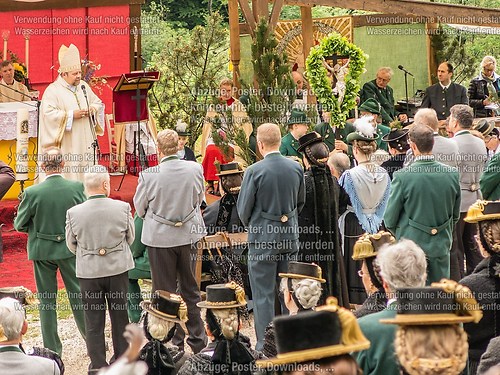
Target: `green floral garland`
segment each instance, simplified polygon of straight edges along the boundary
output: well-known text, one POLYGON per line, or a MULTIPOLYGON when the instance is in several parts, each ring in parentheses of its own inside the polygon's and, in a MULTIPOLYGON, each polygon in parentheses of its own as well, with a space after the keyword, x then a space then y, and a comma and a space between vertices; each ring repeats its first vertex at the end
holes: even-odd
POLYGON ((360 89, 360 77, 364 70, 365 63, 368 56, 358 47, 350 42, 344 37, 337 33, 333 33, 321 40, 320 44, 312 48, 306 60, 306 76, 309 82, 313 92, 317 97, 318 102, 322 104, 323 110, 327 110, 331 113, 330 124, 340 127, 343 127, 348 116, 349 111, 356 107, 356 98, 360 89), (323 58, 334 55, 348 56, 349 62, 348 73, 345 78, 346 89, 344 97, 341 105, 339 105, 337 98, 334 96, 330 81, 328 79, 328 72, 323 63, 323 58))

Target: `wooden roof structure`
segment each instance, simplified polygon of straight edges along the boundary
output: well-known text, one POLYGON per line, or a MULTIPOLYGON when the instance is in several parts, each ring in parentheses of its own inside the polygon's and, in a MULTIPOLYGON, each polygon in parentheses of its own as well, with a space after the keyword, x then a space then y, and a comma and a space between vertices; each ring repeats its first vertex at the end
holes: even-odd
POLYGON ((231 59, 233 66, 233 77, 236 84, 238 84, 240 56, 240 33, 250 34, 253 38, 256 23, 259 18, 264 17, 268 20, 271 32, 276 28, 283 5, 295 5, 300 7, 301 13, 303 48, 304 60, 313 44, 313 29, 312 6, 324 6, 346 8, 381 13, 383 15, 372 15, 370 21, 371 26, 395 23, 393 20, 399 16, 403 19, 410 18, 416 22, 436 25, 440 23, 445 23, 480 26, 500 27, 500 9, 493 9, 462 5, 440 3, 416 0, 277 0, 228 0, 229 14, 231 59), (239 24, 239 13, 240 9, 246 23, 239 24), (272 9, 270 15, 268 9, 268 3, 272 3, 272 9))

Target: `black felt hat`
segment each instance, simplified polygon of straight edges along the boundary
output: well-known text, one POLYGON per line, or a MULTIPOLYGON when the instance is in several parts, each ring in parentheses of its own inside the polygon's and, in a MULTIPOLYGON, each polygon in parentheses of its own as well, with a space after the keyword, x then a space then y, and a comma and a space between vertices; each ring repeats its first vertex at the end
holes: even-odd
POLYGON ((220 164, 219 167, 219 173, 215 175, 220 176, 235 174, 239 174, 244 173, 244 171, 240 163, 236 162, 232 162, 230 163, 224 164, 220 164))
POLYGON ((243 288, 234 282, 224 284, 217 284, 206 286, 206 300, 198 303, 196 306, 211 309, 225 309, 241 307, 246 305, 245 294, 243 288))
POLYGON ((145 301, 141 302, 142 309, 159 318, 175 322, 181 323, 187 320, 187 309, 186 305, 182 299, 181 296, 161 290, 156 290, 152 296, 151 301, 145 301))
POLYGON ((322 272, 321 268, 317 265, 313 263, 309 263, 290 261, 288 265, 288 271, 285 273, 279 273, 279 276, 282 277, 297 279, 311 279, 316 280, 322 283, 326 281, 322 276, 322 272))
POLYGON ((369 348, 370 342, 364 337, 354 316, 350 311, 338 306, 335 298, 329 297, 326 306, 318 307, 316 311, 307 311, 299 314, 287 316, 279 316, 273 320, 278 355, 273 358, 257 361, 257 365, 263 367, 293 363, 297 363, 331 357, 362 350, 369 348))
POLYGON ((479 305, 468 288, 451 280, 443 279, 438 283, 432 283, 430 287, 416 288, 401 288, 396 290, 397 304, 397 314, 395 318, 391 319, 383 319, 379 321, 382 323, 404 325, 439 325, 478 322, 482 317, 482 312, 479 305))
POLYGON ((301 153, 305 148, 305 147, 314 143, 322 142, 323 140, 322 136, 319 134, 315 132, 311 132, 306 134, 299 138, 298 143, 299 141, 299 146, 297 150, 301 153))

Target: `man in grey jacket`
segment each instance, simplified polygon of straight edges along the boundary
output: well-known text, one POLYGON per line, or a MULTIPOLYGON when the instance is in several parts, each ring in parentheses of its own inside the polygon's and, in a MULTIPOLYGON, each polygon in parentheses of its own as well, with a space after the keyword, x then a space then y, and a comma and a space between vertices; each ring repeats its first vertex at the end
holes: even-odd
POLYGON ((163 289, 174 294, 179 287, 179 293, 186 303, 188 311, 188 320, 186 324, 189 334, 187 342, 195 354, 205 347, 207 339, 197 303, 201 301, 199 289, 194 274, 197 252, 196 244, 206 233, 200 207, 204 199, 204 183, 202 166, 194 162, 180 160, 177 155, 178 143, 178 136, 175 131, 168 129, 158 133, 158 145, 160 164, 145 170, 140 174, 134 202, 137 214, 144 219, 141 241, 147 247, 151 269, 152 292, 163 289))
POLYGON ((460 176, 461 199, 460 214, 460 218, 455 227, 453 243, 450 256, 450 273, 451 279, 458 281, 473 271, 482 258, 477 247, 474 237, 477 233, 476 225, 463 221, 470 206, 482 197, 479 184, 487 158, 487 152, 483 141, 470 133, 473 121, 473 113, 472 108, 466 105, 456 105, 451 108, 448 128, 454 135, 452 139, 458 146, 459 154, 458 165, 460 176), (466 270, 464 270, 464 257, 466 264, 466 270))
POLYGON ((305 203, 304 174, 300 164, 281 155, 279 151, 281 139, 280 129, 277 125, 268 123, 260 126, 257 131, 257 144, 264 159, 252 165, 246 170, 237 204, 238 212, 242 223, 248 227, 248 240, 249 244, 248 263, 250 283, 254 302, 254 318, 257 341, 256 349, 261 351, 264 341, 265 328, 274 317, 274 308, 276 281, 280 272, 287 272, 289 259, 293 261, 298 252, 298 215, 305 203))
POLYGON ((110 178, 106 168, 100 165, 90 167, 84 176, 84 184, 88 200, 68 210, 66 216, 66 242, 70 251, 76 254, 76 275, 79 280, 84 308, 87 348, 90 359, 89 374, 96 373, 98 369, 107 366, 104 335, 106 304, 108 305, 112 328, 113 347, 115 359, 124 353, 128 346, 123 334, 128 323, 127 302, 128 280, 128 271, 135 266, 129 245, 134 241, 135 229, 130 207, 128 203, 108 198, 110 191, 110 178))

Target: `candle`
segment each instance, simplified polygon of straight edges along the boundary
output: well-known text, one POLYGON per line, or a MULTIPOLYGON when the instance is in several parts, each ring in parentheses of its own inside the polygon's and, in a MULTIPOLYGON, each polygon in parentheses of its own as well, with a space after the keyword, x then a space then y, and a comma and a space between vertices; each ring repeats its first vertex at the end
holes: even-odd
POLYGON ((10 32, 11 31, 5 30, 4 30, 2 34, 3 40, 4 40, 3 49, 3 60, 7 60, 7 42, 9 38, 10 32))
POLYGON ((29 42, 30 36, 28 32, 26 31, 24 31, 25 45, 25 58, 26 74, 26 78, 28 78, 29 74, 28 75, 29 69, 29 42))
POLYGON ((24 181, 28 179, 28 153, 29 139, 28 134, 29 112, 27 108, 17 109, 17 132, 16 155, 16 179, 19 181, 24 181))

